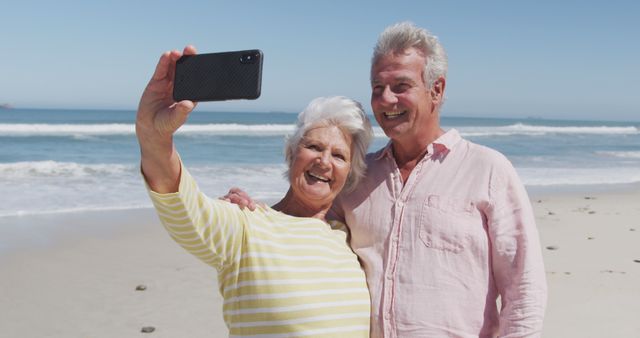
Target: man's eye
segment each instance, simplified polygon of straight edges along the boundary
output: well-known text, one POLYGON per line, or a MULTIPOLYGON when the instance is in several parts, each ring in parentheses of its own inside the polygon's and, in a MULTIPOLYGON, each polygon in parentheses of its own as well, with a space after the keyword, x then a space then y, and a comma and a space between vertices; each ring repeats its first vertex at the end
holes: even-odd
POLYGON ((405 92, 407 90, 411 88, 411 85, 406 83, 402 83, 395 86, 394 87, 394 92, 399 93, 405 92))

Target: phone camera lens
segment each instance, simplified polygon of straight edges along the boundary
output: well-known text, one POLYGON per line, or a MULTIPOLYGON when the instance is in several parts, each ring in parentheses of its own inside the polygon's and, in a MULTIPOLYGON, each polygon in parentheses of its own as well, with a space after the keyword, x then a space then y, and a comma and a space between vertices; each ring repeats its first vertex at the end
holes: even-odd
POLYGON ((256 62, 258 57, 258 54, 253 53, 249 53, 247 54, 243 54, 240 58, 240 62, 244 64, 251 64, 256 62))

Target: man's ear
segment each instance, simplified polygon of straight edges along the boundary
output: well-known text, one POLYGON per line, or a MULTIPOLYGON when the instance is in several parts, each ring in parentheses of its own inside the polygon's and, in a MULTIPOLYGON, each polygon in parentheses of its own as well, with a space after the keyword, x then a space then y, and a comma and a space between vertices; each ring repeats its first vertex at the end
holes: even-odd
POLYGON ((431 87, 430 93, 433 101, 436 106, 438 106, 443 102, 444 98, 444 94, 446 83, 446 82, 445 78, 441 76, 435 81, 431 87))

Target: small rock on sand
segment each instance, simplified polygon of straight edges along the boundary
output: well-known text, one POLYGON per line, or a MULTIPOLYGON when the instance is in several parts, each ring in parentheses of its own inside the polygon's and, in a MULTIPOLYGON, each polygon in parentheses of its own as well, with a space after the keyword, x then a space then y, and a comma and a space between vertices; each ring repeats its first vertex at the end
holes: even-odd
POLYGON ((150 333, 155 331, 155 328, 151 326, 145 326, 147 327, 143 327, 141 330, 142 333, 150 333))
POLYGON ((559 248, 560 247, 553 245, 549 245, 551 246, 547 246, 546 249, 551 250, 558 250, 559 248))
POLYGON ((589 211, 588 214, 594 214, 597 212, 595 211, 589 211))
POLYGON ((548 215, 555 215, 555 213, 550 211, 549 213, 548 211, 548 215))
POLYGON ((139 285, 136 287, 136 291, 143 291, 147 289, 146 285, 139 285))
POLYGON ((640 259, 635 259, 634 262, 636 263, 640 263, 640 259))

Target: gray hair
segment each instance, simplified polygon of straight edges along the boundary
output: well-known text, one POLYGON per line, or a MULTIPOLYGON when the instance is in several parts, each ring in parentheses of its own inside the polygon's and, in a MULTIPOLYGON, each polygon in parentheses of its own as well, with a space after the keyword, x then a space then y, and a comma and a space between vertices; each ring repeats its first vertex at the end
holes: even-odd
POLYGON ((332 97, 320 97, 313 100, 308 105, 299 115, 294 133, 287 138, 285 146, 285 157, 288 167, 284 175, 289 180, 289 170, 295 158, 296 149, 307 131, 316 127, 335 126, 352 137, 351 168, 344 187, 345 192, 353 189, 364 175, 366 170, 365 156, 373 135, 371 124, 359 102, 342 96, 334 96, 332 97))
POLYGON ((375 46, 371 64, 372 68, 380 58, 391 53, 399 53, 411 48, 417 49, 425 58, 425 67, 423 77, 425 83, 429 89, 440 76, 446 78, 448 66, 447 55, 438 38, 427 30, 416 26, 410 22, 401 22, 388 27, 381 33, 375 46))

